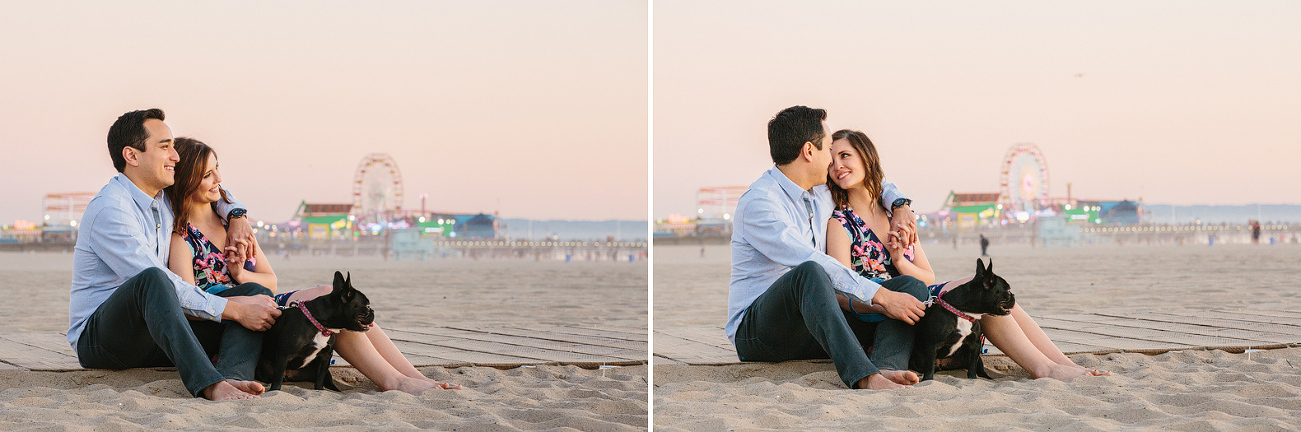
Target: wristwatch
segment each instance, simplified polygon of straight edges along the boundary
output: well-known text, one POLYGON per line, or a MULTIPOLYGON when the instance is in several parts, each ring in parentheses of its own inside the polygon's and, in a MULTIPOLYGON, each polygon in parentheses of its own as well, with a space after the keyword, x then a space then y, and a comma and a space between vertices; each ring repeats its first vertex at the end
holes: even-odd
POLYGON ((246 216, 247 210, 242 208, 235 208, 229 212, 227 219, 228 223, 234 219, 246 216))
POLYGON ((892 202, 891 210, 903 206, 911 204, 911 200, 907 198, 899 198, 892 202))

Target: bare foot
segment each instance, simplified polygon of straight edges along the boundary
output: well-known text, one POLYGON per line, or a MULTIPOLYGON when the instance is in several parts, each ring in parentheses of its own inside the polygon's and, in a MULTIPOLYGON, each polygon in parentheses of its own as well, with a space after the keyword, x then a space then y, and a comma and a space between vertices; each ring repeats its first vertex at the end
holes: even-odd
POLYGON ((227 380, 218 382, 207 387, 202 391, 203 397, 211 401, 218 401, 259 398, 259 396, 245 392, 234 386, 229 382, 234 380, 227 380))
POLYGON ((909 370, 898 371, 894 370, 881 370, 880 372, 882 376, 893 382, 903 385, 908 385, 917 384, 920 380, 916 373, 909 370))
POLYGON ((1077 366, 1073 367, 1062 365, 1055 363, 1051 363, 1046 367, 1036 371, 1029 371, 1034 379, 1047 378, 1051 378, 1063 381, 1070 381, 1077 377, 1087 375, 1087 373, 1084 369, 1077 366))
POLYGON ((446 383, 437 381, 429 378, 422 375, 414 376, 406 375, 412 378, 424 381, 433 384, 435 389, 461 389, 463 386, 450 383, 451 382, 446 383))
MULTIPOLYGON (((883 374, 888 371, 882 371, 882 373, 873 374, 859 381, 858 386, 859 389, 883 390, 887 389, 898 389, 907 388, 908 386, 897 383, 888 378, 886 378, 883 374)), ((898 371, 890 371, 894 373, 898 371)))
POLYGON ((1078 369, 1083 372, 1083 375, 1094 376, 1109 376, 1113 374, 1109 371, 1107 371, 1096 369, 1087 369, 1083 367, 1076 364, 1068 359, 1065 359, 1066 363, 1058 362, 1058 364, 1069 367, 1073 368, 1078 369))
POLYGON ((238 390, 254 395, 259 395, 265 392, 265 387, 260 383, 256 381, 244 381, 231 379, 227 379, 226 382, 230 384, 238 390))
POLYGON ((404 377, 396 388, 386 389, 387 390, 397 390, 416 395, 420 394, 428 390, 439 388, 438 383, 430 380, 423 380, 404 377))

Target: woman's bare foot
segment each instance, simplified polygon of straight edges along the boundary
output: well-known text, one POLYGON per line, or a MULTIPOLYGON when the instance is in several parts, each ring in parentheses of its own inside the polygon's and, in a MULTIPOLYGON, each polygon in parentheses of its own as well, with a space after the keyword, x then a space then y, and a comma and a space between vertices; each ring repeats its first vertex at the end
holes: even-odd
POLYGON ((397 386, 393 388, 384 389, 385 391, 390 390, 397 390, 416 395, 432 389, 442 389, 437 381, 416 379, 404 376, 397 386))
MULTIPOLYGON (((218 401, 259 398, 256 394, 247 392, 233 385, 232 382, 241 383, 250 383, 246 381, 227 380, 218 382, 207 387, 202 392, 203 397, 211 401, 218 401)), ((257 387, 262 387, 259 383, 257 387)))
POLYGON ((458 384, 453 384, 449 382, 445 383, 441 382, 435 382, 435 388, 441 389, 452 390, 457 390, 462 389, 462 386, 458 384))
MULTIPOLYGON (((870 375, 858 382, 858 389, 886 390, 884 389, 900 389, 909 387, 909 385, 900 384, 893 379, 885 376, 888 372, 898 380, 900 371, 882 371, 879 373, 870 375)), ((915 378, 915 374, 912 376, 915 378)))
POLYGON ((1057 361, 1058 364, 1069 367, 1073 368, 1078 369, 1083 372, 1084 375, 1093 376, 1109 376, 1113 374, 1109 371, 1107 371, 1096 369, 1087 369, 1074 363, 1074 362, 1068 359, 1065 359, 1065 362, 1057 361))
POLYGON ((1077 366, 1073 367, 1050 362, 1048 365, 1037 370, 1028 370, 1033 378, 1037 379, 1044 378, 1051 378, 1063 381, 1070 381, 1077 377, 1087 375, 1087 371, 1082 368, 1077 366))

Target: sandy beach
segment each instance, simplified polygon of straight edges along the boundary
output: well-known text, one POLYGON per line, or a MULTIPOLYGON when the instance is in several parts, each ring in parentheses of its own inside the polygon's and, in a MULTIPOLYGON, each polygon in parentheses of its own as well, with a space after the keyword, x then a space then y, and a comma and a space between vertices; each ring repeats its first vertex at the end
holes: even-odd
MULTIPOLYGON (((139 430, 241 428, 364 430, 425 429, 468 431, 559 430, 645 430, 647 423, 647 365, 587 370, 574 366, 543 365, 502 370, 490 367, 420 368, 427 377, 465 385, 462 391, 429 391, 420 395, 380 391, 353 368, 333 368, 344 392, 314 391, 298 382, 256 400, 213 403, 188 396, 174 370, 137 369, 118 371, 37 372, 0 368, 0 429, 81 430, 139 430)), ((376 258, 282 257, 274 260, 282 290, 328 283, 334 270, 351 271, 353 284, 369 296, 380 324, 390 327, 425 325, 577 325, 646 329, 646 263, 501 261, 487 260, 384 261, 376 258)), ((12 325, 3 333, 67 331, 68 290, 71 279, 71 254, 9 254, 0 254, 0 297, 8 299, 0 318, 12 325)))
MULTIPOLYGON (((1113 376, 1080 378, 1070 382, 1029 379, 1027 373, 1003 356, 985 356, 994 380, 970 380, 947 374, 909 389, 893 391, 845 390, 829 362, 752 363, 722 366, 655 365, 655 424, 657 430, 930 430, 957 427, 967 430, 1113 430, 1130 428, 1184 430, 1301 430, 1301 347, 1235 354, 1216 350, 1185 350, 1156 355, 1132 353, 1077 354, 1070 357, 1082 366, 1113 371, 1113 376)), ((1301 309, 1296 287, 1301 277, 1301 248, 1292 245, 1150 246, 1099 246, 1047 249, 992 245, 995 272, 1009 280, 1021 306, 1034 315, 1153 309, 1192 316, 1205 309, 1301 309)), ((655 247, 655 328, 721 326, 725 320, 730 251, 724 246, 698 246, 655 247)), ((956 279, 974 273, 977 248, 930 245, 926 250, 940 280, 956 279)))

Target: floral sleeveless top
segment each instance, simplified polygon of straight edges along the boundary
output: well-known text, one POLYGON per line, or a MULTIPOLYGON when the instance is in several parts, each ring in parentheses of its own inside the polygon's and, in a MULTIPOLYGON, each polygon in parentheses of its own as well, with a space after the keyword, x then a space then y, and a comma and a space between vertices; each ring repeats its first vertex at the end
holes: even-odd
MULTIPOLYGON (((851 208, 846 207, 833 211, 832 216, 839 220, 850 236, 852 242, 851 251, 851 257, 852 269, 865 278, 887 280, 900 274, 893 264, 889 251, 875 234, 854 212, 851 208)), ((905 251, 905 258, 911 261, 915 255, 913 247, 909 246, 905 251)))
MULTIPOLYGON (((213 294, 218 293, 236 285, 229 271, 222 251, 212 243, 198 230, 192 224, 186 223, 186 232, 182 234, 182 238, 186 241, 191 251, 194 270, 195 285, 201 289, 213 294)), ((250 271, 254 269, 255 263, 254 259, 245 260, 244 269, 250 271)))

